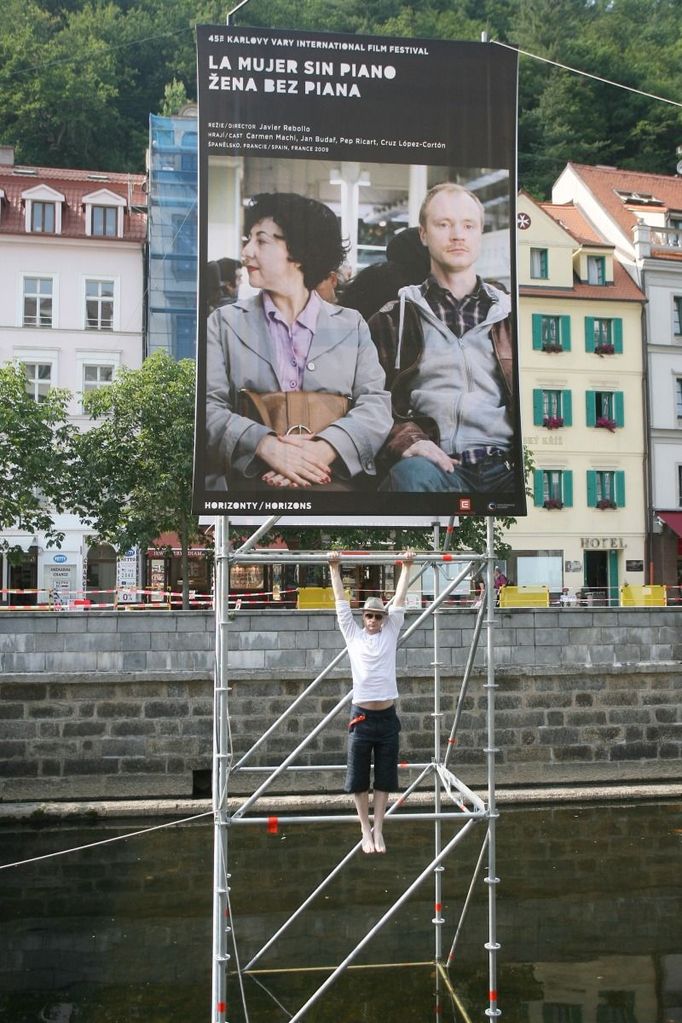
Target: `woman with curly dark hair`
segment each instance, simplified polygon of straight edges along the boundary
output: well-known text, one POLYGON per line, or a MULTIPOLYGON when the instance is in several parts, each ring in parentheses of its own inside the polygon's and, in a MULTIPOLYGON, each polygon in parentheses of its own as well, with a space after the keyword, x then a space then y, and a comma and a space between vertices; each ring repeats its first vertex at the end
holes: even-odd
POLYGON ((393 424, 384 375, 365 321, 357 312, 326 303, 314 289, 342 263, 344 250, 337 218, 325 204, 293 193, 255 195, 245 213, 242 261, 252 287, 261 289, 258 295, 215 310, 209 318, 207 336, 207 394, 208 490, 248 490, 266 487, 319 487, 345 490, 366 483, 376 476, 375 456, 393 424))

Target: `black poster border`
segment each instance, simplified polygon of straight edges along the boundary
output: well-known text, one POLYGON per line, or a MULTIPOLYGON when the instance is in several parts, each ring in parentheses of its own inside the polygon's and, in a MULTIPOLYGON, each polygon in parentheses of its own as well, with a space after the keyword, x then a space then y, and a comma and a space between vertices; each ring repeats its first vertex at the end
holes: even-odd
POLYGON ((223 26, 197 26, 199 121, 199 185, 197 391, 193 503, 195 513, 212 515, 251 514, 294 514, 308 517, 338 515, 399 517, 480 514, 525 515, 526 505, 519 400, 518 335, 518 302, 515 241, 516 199, 517 52, 488 44, 261 29, 234 29, 223 26), (236 158, 271 160, 316 160, 443 167, 500 168, 508 174, 510 315, 513 357, 511 406, 513 489, 504 493, 380 492, 368 489, 325 493, 313 487, 234 492, 207 482, 206 373, 206 312, 208 305, 209 168, 214 157, 228 163, 236 158), (225 128, 225 124, 258 128, 225 128), (303 74, 307 64, 315 70, 303 74))

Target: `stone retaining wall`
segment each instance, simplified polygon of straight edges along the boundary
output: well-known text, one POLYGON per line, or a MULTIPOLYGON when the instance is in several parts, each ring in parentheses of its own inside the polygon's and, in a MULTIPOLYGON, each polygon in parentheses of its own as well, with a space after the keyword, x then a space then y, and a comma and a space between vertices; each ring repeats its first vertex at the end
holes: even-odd
MULTIPOLYGON (((4 800, 207 795, 212 743, 213 618, 201 612, 169 613, 96 612, 88 613, 8 612, 0 614, 0 797, 4 800)), ((675 609, 581 610, 501 612, 496 635, 498 678, 496 726, 500 785, 679 780, 682 736, 679 707, 682 652, 682 612, 675 609)), ((342 647, 332 613, 238 612, 229 634, 232 726, 236 760, 289 705, 342 647)), ((433 633, 430 619, 399 653, 403 755, 411 764, 431 761, 433 726, 433 633)), ((249 760, 254 766, 275 765, 303 739, 349 688, 344 661, 249 760)), ((318 770, 287 773, 272 791, 340 790, 343 772, 324 768, 344 762, 345 714, 343 710, 302 754, 297 763, 318 770)), ((480 649, 451 768, 470 784, 483 782, 485 733, 484 650, 480 649)), ((443 680, 442 727, 447 737, 474 621, 471 610, 448 610, 439 615, 443 680)), ((262 773, 235 774, 233 791, 248 791, 265 778, 262 773)), ((408 766, 401 774, 405 781, 414 775, 408 766)))

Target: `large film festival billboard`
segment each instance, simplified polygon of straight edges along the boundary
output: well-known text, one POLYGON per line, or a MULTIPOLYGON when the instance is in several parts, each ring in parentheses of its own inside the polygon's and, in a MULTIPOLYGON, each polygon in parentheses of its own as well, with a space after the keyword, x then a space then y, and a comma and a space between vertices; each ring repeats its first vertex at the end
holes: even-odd
POLYGON ((516 176, 516 53, 495 45, 203 26, 198 29, 200 222, 195 511, 206 514, 403 515, 524 514, 525 504, 519 413, 514 243, 516 176))

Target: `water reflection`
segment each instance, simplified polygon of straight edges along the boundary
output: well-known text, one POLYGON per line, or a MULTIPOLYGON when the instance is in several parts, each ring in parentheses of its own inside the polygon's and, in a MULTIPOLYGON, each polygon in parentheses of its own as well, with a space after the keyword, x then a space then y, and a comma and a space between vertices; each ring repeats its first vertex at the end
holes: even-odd
MULTIPOLYGON (((502 944, 499 976, 500 1006, 508 1023, 682 1023, 682 921, 679 899, 680 804, 506 809, 498 832, 498 939, 502 944)), ((7 1023, 162 1023, 207 1023, 210 1017, 212 827, 208 823, 167 830, 0 873, 0 1020, 7 1023)), ((434 958, 433 889, 427 882, 362 953, 357 962, 405 965, 349 972, 318 1002, 307 1017, 316 1023, 411 1023, 464 1018, 448 996, 437 1000, 434 966, 411 966, 434 958)), ((356 858, 257 966, 272 968, 333 967, 346 955, 432 857, 432 824, 391 823, 389 856, 356 858)), ((238 949, 243 962, 250 958, 355 842, 355 831, 340 825, 296 825, 274 835, 242 826, 231 831, 232 898, 238 949)), ((482 1019, 487 1004, 487 890, 479 884, 450 975, 462 1005, 472 1019, 482 1019)), ((327 974, 306 970, 244 978, 251 1023, 278 1023, 299 1008, 327 974)), ((139 821, 55 828, 5 827, 0 833, 0 861, 7 862, 140 828, 139 821)), ((447 862, 443 878, 443 947, 448 950, 484 832, 480 825, 447 862)), ((230 1023, 244 1021, 236 979, 230 982, 230 1023)))

